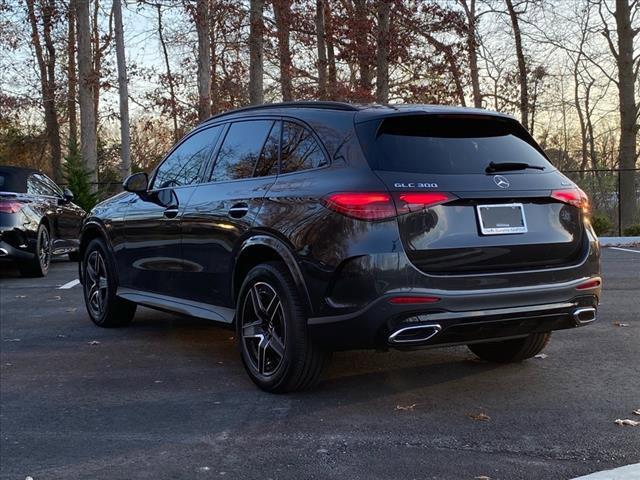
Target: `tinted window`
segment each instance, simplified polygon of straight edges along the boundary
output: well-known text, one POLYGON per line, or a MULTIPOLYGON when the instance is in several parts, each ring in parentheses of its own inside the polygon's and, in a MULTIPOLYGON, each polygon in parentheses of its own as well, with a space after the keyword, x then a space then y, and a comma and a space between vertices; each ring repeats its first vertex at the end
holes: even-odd
POLYGON ((211 178, 212 181, 225 181, 251 177, 263 146, 273 124, 272 120, 258 120, 232 123, 220 148, 211 178))
POLYGON ((49 185, 45 182, 42 176, 35 174, 31 174, 27 180, 27 193, 35 195, 53 196, 57 196, 56 191, 49 185))
POLYGON ((259 159, 255 169, 254 176, 256 177, 272 175, 276 175, 278 172, 278 164, 281 122, 275 122, 267 139, 264 145, 259 159))
POLYGON ((50 178, 43 174, 35 174, 38 179, 45 185, 47 189, 54 193, 51 194, 62 197, 63 193, 59 186, 54 182, 50 178))
POLYGON ((365 152, 374 169, 390 171, 438 174, 467 174, 484 173, 490 162, 522 162, 543 167, 548 171, 554 168, 535 147, 520 128, 512 122, 481 118, 477 119, 470 119, 418 116, 404 116, 385 120, 376 131, 379 122, 366 122, 370 125, 358 125, 358 133, 365 152))
POLYGON ((290 122, 284 122, 282 139, 281 166, 281 173, 286 173, 313 168, 316 168, 327 164, 324 153, 311 132, 306 128, 300 125, 290 122))
POLYGON ((207 160, 213 146, 216 142, 222 130, 223 126, 217 126, 203 130, 193 135, 180 144, 159 167, 153 185, 154 189, 187 185, 198 183, 198 175, 201 167, 207 160))

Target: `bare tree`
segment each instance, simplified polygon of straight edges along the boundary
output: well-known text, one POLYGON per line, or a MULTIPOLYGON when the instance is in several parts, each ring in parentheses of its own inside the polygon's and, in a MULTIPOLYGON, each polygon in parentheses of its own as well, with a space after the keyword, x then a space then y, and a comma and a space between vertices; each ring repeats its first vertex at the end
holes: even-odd
POLYGON ((96 119, 94 99, 94 91, 95 81, 92 66, 92 57, 89 8, 89 0, 74 0, 77 26, 77 46, 79 81, 79 91, 81 151, 81 155, 92 186, 92 191, 97 191, 97 140, 96 119))
POLYGON ((45 0, 40 3, 40 9, 36 11, 35 0, 27 0, 26 4, 31 30, 31 39, 38 65, 41 94, 45 120, 47 142, 49 146, 53 176, 56 181, 62 180, 60 176, 61 158, 61 149, 58 114, 56 107, 56 81, 55 77, 56 61, 56 49, 52 39, 52 31, 56 13, 55 0, 45 0), (42 24, 42 36, 45 48, 43 50, 38 15, 42 24))
POLYGON ((468 56, 469 68, 474 105, 477 109, 482 107, 482 96, 480 88, 478 60, 478 54, 477 49, 478 45, 477 30, 478 17, 476 11, 476 0, 457 0, 462 7, 464 11, 466 19, 466 32, 465 32, 468 56))
POLYGON ((171 69, 171 66, 166 41, 164 35, 164 29, 161 6, 160 4, 156 4, 158 23, 158 33, 161 45, 166 71, 166 76, 169 87, 170 101, 170 109, 173 125, 173 132, 174 142, 178 141, 180 137, 180 133, 178 125, 177 102, 174 79, 171 69))
POLYGON ((121 0, 113 0, 113 12, 115 24, 115 36, 118 78, 119 102, 121 145, 121 176, 124 178, 131 174, 130 128, 129 123, 128 92, 128 84, 123 29, 121 0))
POLYGON ((389 102, 389 48, 390 22, 391 0, 377 0, 377 39, 376 62, 377 75, 376 86, 376 101, 385 104, 389 102))
POLYGON ((520 94, 520 101, 521 121, 525 128, 529 128, 529 94, 527 73, 527 69, 522 41, 522 36, 519 21, 519 14, 514 7, 513 0, 505 0, 510 19, 514 37, 518 69, 518 75, 520 94))
POLYGON ((67 16, 68 21, 67 54, 67 79, 68 83, 67 90, 67 104, 69 128, 69 133, 68 148, 77 151, 78 146, 78 131, 76 105, 77 86, 76 47, 76 27, 75 10, 72 5, 69 5, 67 16))
POLYGON ((327 50, 325 38, 324 0, 316 0, 316 12, 315 17, 316 35, 317 47, 318 63, 317 67, 318 71, 318 95, 321 100, 325 100, 327 96, 327 50))
POLYGON ((355 42, 356 46, 356 54, 359 73, 359 83, 361 100, 365 100, 371 95, 373 74, 372 76, 371 59, 369 53, 369 12, 366 0, 353 0, 353 6, 352 13, 353 17, 355 42))
POLYGON ((196 27, 198 38, 198 59, 197 63, 198 93, 198 117, 200 121, 207 119, 211 116, 211 52, 209 31, 210 27, 209 0, 197 0, 196 11, 196 27))
POLYGON ((250 23, 249 46, 249 99, 251 104, 260 104, 264 103, 263 79, 264 75, 263 53, 264 12, 264 0, 250 0, 250 23))
POLYGON ((335 51, 334 44, 334 34, 333 21, 331 7, 328 0, 324 0, 324 18, 326 37, 327 54, 328 74, 328 97, 335 101, 338 97, 337 72, 335 51))
POLYGON ((274 15, 277 29, 278 47, 278 52, 280 68, 280 80, 282 97, 283 101, 289 101, 293 99, 292 86, 292 57, 290 47, 291 9, 291 0, 273 0, 274 15))

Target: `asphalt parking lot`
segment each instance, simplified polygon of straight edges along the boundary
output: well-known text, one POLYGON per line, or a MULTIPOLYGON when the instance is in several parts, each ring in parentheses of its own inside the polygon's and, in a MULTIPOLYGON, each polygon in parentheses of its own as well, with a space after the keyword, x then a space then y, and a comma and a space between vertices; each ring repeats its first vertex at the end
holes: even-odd
POLYGON ((405 353, 338 352, 318 389, 295 395, 270 395, 257 390, 245 375, 230 331, 196 320, 140 308, 132 327, 111 330, 95 328, 86 315, 80 287, 58 288, 78 277, 74 263, 56 260, 47 279, 24 279, 6 269, 0 273, 0 450, 2 479, 185 479, 228 478, 259 479, 370 479, 381 478, 414 479, 564 479, 640 461, 640 427, 616 426, 615 419, 635 418, 632 412, 640 406, 640 248, 630 250, 603 250, 604 295, 597 322, 584 328, 555 333, 544 357, 513 365, 498 366, 478 361, 463 347, 405 353))

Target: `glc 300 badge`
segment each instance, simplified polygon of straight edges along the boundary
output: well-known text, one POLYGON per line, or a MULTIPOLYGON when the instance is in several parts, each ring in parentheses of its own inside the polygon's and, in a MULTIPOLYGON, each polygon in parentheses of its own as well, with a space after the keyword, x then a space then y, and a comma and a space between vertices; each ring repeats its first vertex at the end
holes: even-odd
POLYGON ((394 183, 394 187, 397 188, 438 188, 438 184, 436 183, 394 183))
POLYGON ((510 187, 510 183, 509 182, 505 177, 500 175, 497 175, 493 177, 493 179, 496 185, 500 188, 501 188, 505 189, 510 187))

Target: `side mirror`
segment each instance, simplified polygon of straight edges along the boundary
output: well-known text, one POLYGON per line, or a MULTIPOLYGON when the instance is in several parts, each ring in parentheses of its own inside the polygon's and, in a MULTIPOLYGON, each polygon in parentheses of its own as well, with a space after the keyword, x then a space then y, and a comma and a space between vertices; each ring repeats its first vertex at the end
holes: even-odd
POLYGON ((65 187, 63 190, 63 197, 66 202, 72 202, 74 199, 74 195, 72 191, 65 187))
POLYGON ((124 180, 123 185, 124 190, 129 192, 141 194, 147 192, 148 188, 148 176, 145 172, 141 172, 130 175, 124 180))

